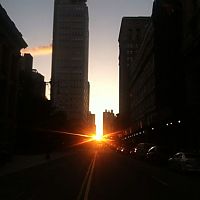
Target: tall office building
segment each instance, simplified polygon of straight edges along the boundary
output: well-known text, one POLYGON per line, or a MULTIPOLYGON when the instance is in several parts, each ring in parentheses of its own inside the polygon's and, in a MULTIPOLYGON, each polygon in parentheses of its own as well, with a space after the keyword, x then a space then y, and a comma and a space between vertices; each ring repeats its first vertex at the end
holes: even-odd
POLYGON ((122 121, 123 126, 128 126, 130 115, 130 96, 131 98, 130 85, 131 77, 135 72, 135 68, 134 70, 133 65, 136 59, 136 55, 139 48, 143 40, 144 33, 147 25, 150 19, 149 17, 123 17, 121 24, 119 36, 118 42, 119 40, 119 111, 120 117, 122 121))
POLYGON ((88 53, 89 33, 88 26, 89 22, 88 13, 88 8, 86 2, 88 0, 55 0, 54 11, 53 43, 52 67, 51 88, 51 99, 54 106, 59 110, 65 112, 68 120, 73 121, 78 121, 83 122, 87 117, 89 112, 88 81, 88 53))

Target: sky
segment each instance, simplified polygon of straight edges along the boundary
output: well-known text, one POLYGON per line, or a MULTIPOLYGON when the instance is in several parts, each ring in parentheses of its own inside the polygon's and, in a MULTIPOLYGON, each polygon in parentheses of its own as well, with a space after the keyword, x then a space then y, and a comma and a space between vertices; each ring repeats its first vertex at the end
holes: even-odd
MULTIPOLYGON (((90 111, 95 114, 102 113, 105 109, 109 110, 113 109, 115 114, 119 112, 119 71, 118 58, 119 54, 118 39, 121 21, 123 16, 151 16, 153 0, 88 0, 87 4, 89 9, 89 71, 90 93, 90 111)), ((0 0, 1 4, 7 12, 9 16, 15 24, 18 29, 22 34, 24 39, 28 45, 33 56, 33 68, 37 69, 39 73, 44 74, 46 82, 49 82, 51 77, 51 50, 53 27, 53 12, 54 0, 0 0)), ((51 93, 47 88, 47 96, 51 93)))

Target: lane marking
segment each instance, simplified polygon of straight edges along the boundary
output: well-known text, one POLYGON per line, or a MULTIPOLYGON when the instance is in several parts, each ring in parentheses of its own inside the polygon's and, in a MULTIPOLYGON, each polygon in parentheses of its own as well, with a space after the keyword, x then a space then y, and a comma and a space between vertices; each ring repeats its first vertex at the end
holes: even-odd
POLYGON ((88 197, 91 186, 92 178, 94 170, 96 160, 97 152, 95 152, 95 154, 92 165, 90 174, 87 185, 84 197, 84 200, 88 200, 88 197))
POLYGON ((81 188, 81 189, 77 198, 77 200, 82 200, 82 199, 83 193, 84 195, 84 200, 87 200, 90 188, 92 177, 92 176, 94 169, 96 158, 97 152, 95 152, 95 154, 92 160, 91 161, 86 174, 83 181, 81 188), (85 189, 85 193, 84 194, 84 189, 85 189))
POLYGON ((77 200, 81 200, 81 197, 83 193, 84 188, 87 182, 89 176, 90 170, 92 166, 93 160, 91 160, 91 162, 87 171, 86 176, 85 176, 82 184, 81 189, 78 196, 77 200))
POLYGON ((168 184, 164 181, 154 176, 152 176, 153 179, 158 182, 165 186, 168 186, 168 184))

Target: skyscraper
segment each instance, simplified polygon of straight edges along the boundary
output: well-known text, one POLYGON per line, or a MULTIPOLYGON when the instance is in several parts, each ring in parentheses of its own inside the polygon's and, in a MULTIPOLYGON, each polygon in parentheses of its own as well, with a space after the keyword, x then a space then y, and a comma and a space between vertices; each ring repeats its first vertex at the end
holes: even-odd
POLYGON ((123 122, 123 126, 128 126, 130 115, 131 108, 130 105, 130 99, 131 95, 130 88, 130 82, 132 78, 131 76, 135 73, 135 69, 133 67, 136 58, 137 52, 143 40, 144 33, 147 25, 150 19, 149 17, 123 17, 121 24, 119 36, 118 42, 119 40, 119 111, 120 117, 123 122))
POLYGON ((87 118, 89 110, 89 103, 88 70, 88 49, 89 37, 88 24, 89 20, 88 15, 88 8, 86 4, 86 0, 55 0, 54 11, 53 43, 52 67, 51 88, 51 99, 54 106, 57 110, 65 112, 68 120, 77 121, 83 121, 87 118))

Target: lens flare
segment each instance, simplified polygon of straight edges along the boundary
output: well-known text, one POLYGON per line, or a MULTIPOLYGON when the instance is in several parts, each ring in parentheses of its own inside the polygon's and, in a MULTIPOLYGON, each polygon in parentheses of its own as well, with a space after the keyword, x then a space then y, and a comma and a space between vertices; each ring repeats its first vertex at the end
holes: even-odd
POLYGON ((96 124, 96 136, 95 134, 94 138, 96 141, 100 141, 103 140, 103 118, 102 120, 103 116, 102 118, 102 113, 97 113, 96 116, 96 122, 95 120, 96 124))
POLYGON ((93 138, 93 140, 98 141, 98 142, 103 141, 103 135, 94 135, 93 138))

